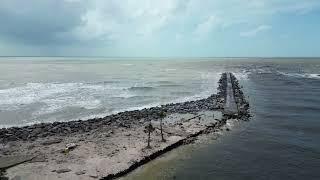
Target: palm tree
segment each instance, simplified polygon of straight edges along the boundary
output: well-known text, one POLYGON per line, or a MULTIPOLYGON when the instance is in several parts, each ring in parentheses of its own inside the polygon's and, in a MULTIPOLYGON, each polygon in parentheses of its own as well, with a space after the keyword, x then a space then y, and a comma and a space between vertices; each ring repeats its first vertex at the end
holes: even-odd
POLYGON ((148 131, 148 137, 147 144, 148 142, 147 147, 147 148, 151 148, 150 143, 151 139, 150 136, 152 131, 154 131, 154 128, 151 123, 151 119, 148 126, 147 124, 146 128, 145 126, 147 133, 148 131))
POLYGON ((165 111, 161 111, 160 116, 160 127, 162 142, 163 142, 167 141, 164 139, 163 132, 163 120, 166 116, 166 115, 165 111))

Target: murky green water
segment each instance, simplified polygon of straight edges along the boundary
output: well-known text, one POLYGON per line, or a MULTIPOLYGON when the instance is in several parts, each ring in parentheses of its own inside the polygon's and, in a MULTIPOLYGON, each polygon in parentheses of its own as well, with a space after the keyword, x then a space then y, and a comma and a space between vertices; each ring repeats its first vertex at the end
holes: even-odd
POLYGON ((280 61, 245 63, 241 65, 228 66, 231 72, 235 67, 239 68, 248 73, 246 78, 242 78, 241 83, 244 87, 245 93, 249 98, 252 112, 254 116, 250 122, 245 122, 217 139, 206 143, 185 148, 172 152, 172 154, 159 159, 143 167, 126 177, 128 179, 151 180, 166 179, 189 180, 256 180, 302 180, 320 180, 320 132, 320 74, 320 62, 288 61, 280 61))

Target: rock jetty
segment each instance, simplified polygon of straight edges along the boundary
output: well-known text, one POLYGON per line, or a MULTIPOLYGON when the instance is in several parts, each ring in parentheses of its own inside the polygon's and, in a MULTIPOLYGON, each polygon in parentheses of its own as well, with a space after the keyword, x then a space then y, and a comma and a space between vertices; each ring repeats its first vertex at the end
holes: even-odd
POLYGON ((207 98, 199 100, 180 103, 170 104, 140 110, 128 111, 122 112, 101 118, 64 122, 44 123, 21 127, 13 127, 0 129, 0 158, 7 158, 11 156, 30 156, 34 157, 29 162, 6 169, 6 176, 11 178, 36 179, 94 179, 98 178, 105 179, 112 179, 123 175, 166 152, 171 150, 181 145, 193 142, 194 138, 200 135, 215 132, 225 125, 228 119, 246 120, 250 119, 249 105, 238 81, 235 76, 231 74, 232 86, 235 100, 237 105, 238 113, 232 114, 223 114, 223 110, 226 98, 227 74, 223 73, 219 81, 218 94, 214 94, 207 98), (151 148, 146 148, 147 136, 145 132, 146 127, 151 124, 155 129, 151 134, 151 148), (161 141, 160 128, 160 121, 164 111, 167 115, 163 120, 163 130, 165 141, 161 141), (71 144, 73 148, 69 148, 71 144))

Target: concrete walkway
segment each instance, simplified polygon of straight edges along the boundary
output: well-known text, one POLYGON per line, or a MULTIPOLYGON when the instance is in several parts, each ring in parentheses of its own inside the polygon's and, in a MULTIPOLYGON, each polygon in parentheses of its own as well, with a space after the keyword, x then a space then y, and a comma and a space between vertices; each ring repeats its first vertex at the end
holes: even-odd
POLYGON ((0 169, 6 169, 22 163, 28 161, 32 160, 34 157, 35 156, 25 155, 19 155, 17 156, 1 157, 0 158, 0 169))
POLYGON ((234 98, 234 93, 232 84, 231 79, 231 73, 227 73, 227 79, 226 96, 226 101, 224 109, 224 113, 230 115, 236 114, 238 113, 238 109, 234 98))

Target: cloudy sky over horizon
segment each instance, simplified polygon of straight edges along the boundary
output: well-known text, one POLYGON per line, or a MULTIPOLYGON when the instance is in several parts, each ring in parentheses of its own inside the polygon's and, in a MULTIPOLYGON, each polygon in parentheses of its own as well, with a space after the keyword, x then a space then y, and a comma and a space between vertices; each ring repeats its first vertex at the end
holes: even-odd
POLYGON ((0 56, 320 56, 319 46, 320 38, 320 0, 204 0, 89 0, 31 0, 27 1, 13 0, 0 0, 0 56))

